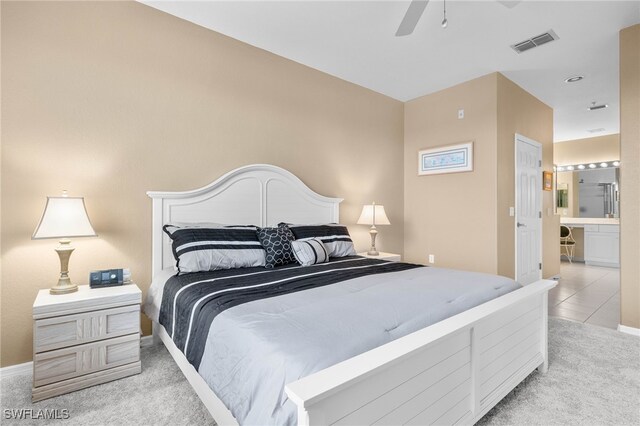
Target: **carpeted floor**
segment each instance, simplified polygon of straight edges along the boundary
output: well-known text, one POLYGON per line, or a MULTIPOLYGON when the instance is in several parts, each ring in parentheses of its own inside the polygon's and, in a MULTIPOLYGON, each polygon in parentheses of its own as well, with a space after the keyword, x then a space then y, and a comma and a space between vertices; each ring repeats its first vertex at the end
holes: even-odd
MULTIPOLYGON (((477 424, 485 425, 640 425, 640 338, 595 326, 551 318, 549 338, 550 358, 549 372, 544 376, 535 371, 477 424)), ((0 380, 2 413, 0 423, 25 425, 34 424, 63 423, 67 425, 162 425, 213 424, 212 419, 163 346, 142 348, 143 373, 139 375, 32 404, 30 400, 31 376, 12 377, 0 380), (51 422, 42 420, 8 420, 6 409, 69 409, 69 419, 51 422)))
POLYGON ((478 425, 640 425, 640 338, 609 329, 561 319, 549 318, 549 371, 544 376, 535 371, 476 424, 478 425))

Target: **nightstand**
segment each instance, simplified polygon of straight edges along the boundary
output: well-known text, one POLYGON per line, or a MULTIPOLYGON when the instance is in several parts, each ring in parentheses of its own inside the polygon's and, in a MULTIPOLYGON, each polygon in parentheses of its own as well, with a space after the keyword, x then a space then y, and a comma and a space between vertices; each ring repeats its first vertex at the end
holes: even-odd
POLYGON ((400 262, 401 260, 401 255, 392 253, 381 252, 380 251, 378 256, 371 256, 366 253, 368 252, 362 252, 357 255, 372 259, 378 259, 396 262, 400 262))
POLYGON ((140 315, 141 291, 134 283, 120 286, 92 289, 88 285, 78 286, 78 292, 59 295, 51 295, 48 288, 39 292, 33 305, 33 353, 33 381, 32 398, 33 402, 136 374, 141 373, 140 352, 140 315))

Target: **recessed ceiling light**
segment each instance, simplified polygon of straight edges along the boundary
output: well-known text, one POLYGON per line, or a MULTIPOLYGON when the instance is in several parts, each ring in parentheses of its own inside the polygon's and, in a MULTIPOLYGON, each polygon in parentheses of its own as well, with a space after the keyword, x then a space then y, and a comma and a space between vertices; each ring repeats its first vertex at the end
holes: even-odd
POLYGON ((581 164, 582 165, 578 165, 578 169, 582 170, 585 169, 585 166, 581 164))
POLYGON ((574 166, 571 165, 566 168, 569 170, 574 170, 574 166))
POLYGON ((564 167, 560 166, 561 167, 557 167, 557 171, 564 171, 564 167))
POLYGON ((606 168, 608 165, 607 163, 603 162, 604 163, 600 163, 600 165, 602 168, 606 168))
POLYGON ((620 162, 618 161, 614 161, 613 163, 613 167, 614 166, 618 167, 620 164, 620 162))
POLYGON ((592 169, 597 167, 595 164, 591 163, 590 165, 589 163, 589 168, 593 168, 592 169))
POLYGON ((577 76, 573 76, 568 78, 564 80, 567 83, 571 83, 580 81, 584 79, 584 76, 578 75, 577 76))

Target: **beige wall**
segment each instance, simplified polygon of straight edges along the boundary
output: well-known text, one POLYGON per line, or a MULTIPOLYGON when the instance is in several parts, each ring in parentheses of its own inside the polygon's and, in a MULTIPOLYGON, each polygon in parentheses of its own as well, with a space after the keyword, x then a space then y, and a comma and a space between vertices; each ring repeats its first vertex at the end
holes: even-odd
POLYGON ((497 155, 496 139, 497 101, 496 92, 497 80, 494 73, 405 103, 405 145, 404 188, 405 222, 404 247, 406 261, 426 263, 429 254, 435 254, 436 266, 449 267, 493 273, 497 273, 496 175, 497 155), (474 141, 474 172, 418 176, 418 150, 466 141, 474 141), (457 119, 459 109, 465 109, 465 119, 457 119))
MULTIPOLYGON (((497 88, 498 168, 497 191, 498 255, 498 274, 511 277, 515 277, 515 217, 509 216, 509 207, 515 206, 515 143, 514 138, 516 133, 539 142, 542 146, 542 170, 553 171, 553 110, 548 106, 524 90, 501 74, 497 74, 497 88)), ((549 277, 559 274, 560 269, 559 248, 559 217, 554 214, 552 191, 542 191, 542 246, 543 277, 549 277)))
POLYGON ((31 360, 31 307, 37 291, 54 285, 59 269, 54 240, 30 241, 47 196, 59 194, 62 189, 86 198, 87 209, 99 237, 73 240, 76 250, 71 259, 71 279, 78 283, 86 282, 89 270, 114 267, 130 267, 135 280, 145 291, 150 283, 151 255, 151 202, 144 193, 148 190, 186 190, 204 185, 233 168, 252 163, 270 163, 287 168, 320 194, 346 198, 341 207, 341 220, 349 225, 359 250, 368 247, 367 227, 354 225, 362 205, 373 200, 385 205, 392 225, 380 230, 379 247, 387 252, 403 252, 403 104, 391 99, 134 2, 2 2, 2 236, 1 365, 5 366, 31 360))
POLYGON ((568 141, 555 143, 553 146, 553 162, 557 165, 573 165, 583 163, 593 163, 605 161, 614 161, 620 159, 620 134, 609 135, 568 141))
POLYGON ((621 121, 620 143, 621 159, 621 238, 621 324, 640 329, 640 144, 640 24, 620 31, 620 99, 621 121))
MULTIPOLYGON (((497 72, 405 103, 405 258, 410 261, 425 262, 429 253, 436 256, 436 265, 514 276, 514 218, 509 216, 509 207, 514 205, 514 138, 516 132, 543 143, 543 169, 552 171, 553 112, 550 108, 497 72), (468 173, 417 176, 417 153, 421 149, 474 140, 474 172, 468 173), (465 119, 457 119, 457 109, 465 109, 465 119)), ((543 277, 559 274, 559 218, 551 213, 543 217, 543 277)), ((543 212, 552 212, 552 192, 545 192, 543 196, 543 212)))

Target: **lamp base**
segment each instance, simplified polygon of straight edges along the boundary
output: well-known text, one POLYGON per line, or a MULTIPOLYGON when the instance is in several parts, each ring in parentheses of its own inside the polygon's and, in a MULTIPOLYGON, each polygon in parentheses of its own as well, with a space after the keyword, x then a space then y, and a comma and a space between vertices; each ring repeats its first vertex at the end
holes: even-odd
POLYGON ((375 243, 378 232, 375 226, 376 225, 373 225, 370 230, 371 243, 371 247, 367 253, 367 255, 372 256, 377 256, 380 254, 379 253, 376 248, 375 243))
POLYGON ((68 265, 70 256, 74 249, 70 244, 70 239, 62 239, 59 246, 55 250, 58 254, 60 261, 61 268, 60 277, 57 284, 50 289, 50 294, 55 295, 71 293, 77 291, 78 289, 77 285, 71 283, 71 281, 68 275, 68 265))
POLYGON ((64 286, 59 285, 59 284, 49 289, 50 294, 55 295, 71 293, 75 292, 78 290, 78 286, 74 284, 72 284, 65 286, 64 286))

